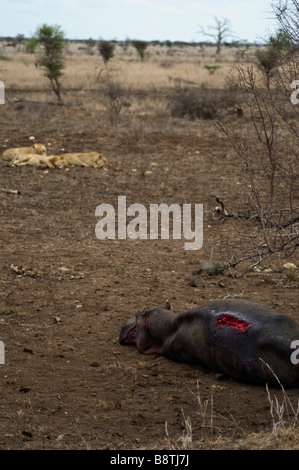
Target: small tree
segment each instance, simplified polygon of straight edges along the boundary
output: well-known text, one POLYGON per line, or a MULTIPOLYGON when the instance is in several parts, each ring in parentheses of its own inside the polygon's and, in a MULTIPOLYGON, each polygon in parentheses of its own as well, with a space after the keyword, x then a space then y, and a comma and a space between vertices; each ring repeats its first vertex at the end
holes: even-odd
POLYGON ((269 40, 269 44, 272 45, 282 53, 286 53, 293 49, 294 44, 293 44, 292 40, 288 37, 286 31, 282 30, 284 29, 279 29, 276 35, 277 36, 271 36, 269 40))
POLYGON ((101 55, 103 59, 105 64, 108 63, 109 60, 114 57, 114 52, 115 44, 112 43, 108 41, 100 41, 98 45, 98 48, 101 55))
POLYGON ((21 50, 21 45, 24 44, 25 40, 25 38, 24 34, 19 34, 15 37, 15 41, 18 47, 16 48, 19 50, 21 50))
POLYGON ((255 55, 257 59, 259 66, 265 74, 268 86, 269 86, 270 80, 274 75, 276 69, 282 62, 286 57, 288 53, 292 52, 294 45, 287 35, 285 31, 279 28, 275 36, 271 36, 268 41, 268 45, 264 48, 260 48, 256 50, 255 55))
POLYGON ((96 41, 91 38, 90 38, 85 41, 85 43, 87 48, 87 52, 89 55, 93 55, 93 46, 94 48, 96 41))
POLYGON ((211 75, 215 73, 220 67, 219 65, 212 65, 214 66, 208 65, 204 65, 204 67, 207 71, 208 69, 209 74, 211 75))
POLYGON ((279 63, 280 57, 280 51, 272 43, 265 48, 259 49, 256 50, 255 54, 259 66, 265 75, 266 76, 267 84, 269 87, 270 80, 275 70, 279 63))
POLYGON ((143 61, 145 57, 145 53, 147 46, 148 48, 148 44, 146 41, 138 40, 135 40, 131 41, 132 46, 136 49, 139 55, 141 60, 143 61))
POLYGON ((36 35, 39 42, 42 46, 42 54, 39 60, 39 64, 45 69, 45 74, 49 79, 53 90, 57 97, 60 104, 62 104, 61 91, 61 85, 58 78, 62 75, 62 70, 64 66, 63 55, 63 50, 66 43, 63 32, 58 25, 50 26, 45 24, 37 30, 36 35))
POLYGON ((25 45, 25 51, 28 53, 34 53, 39 43, 38 39, 34 37, 29 39, 28 39, 25 45))
POLYGON ((299 0, 279 0, 272 4, 274 12, 276 17, 279 22, 281 30, 285 32, 286 37, 295 45, 299 46, 299 37, 298 33, 299 27, 299 0))
POLYGON ((15 38, 11 37, 7 37, 5 38, 6 44, 4 45, 8 46, 13 47, 15 52, 15 50, 17 43, 15 38))
POLYGON ((213 33, 207 33, 201 25, 200 28, 199 33, 213 38, 216 44, 217 48, 216 53, 220 55, 222 44, 223 46, 223 42, 227 37, 232 35, 231 30, 230 20, 226 18, 223 19, 223 20, 219 20, 216 16, 215 18, 216 26, 208 26, 208 29, 216 31, 213 33))

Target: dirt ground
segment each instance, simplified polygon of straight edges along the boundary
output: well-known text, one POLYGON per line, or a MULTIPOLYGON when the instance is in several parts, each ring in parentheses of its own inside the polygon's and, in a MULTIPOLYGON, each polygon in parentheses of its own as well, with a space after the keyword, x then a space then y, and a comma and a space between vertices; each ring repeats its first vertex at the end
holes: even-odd
MULTIPOLYGON (((97 150, 109 159, 108 169, 79 168, 40 170, 30 167, 11 167, 0 161, 0 189, 19 190, 18 194, 0 191, 1 235, 0 296, 0 338, 5 346, 5 364, 0 365, 0 449, 174 449, 299 448, 293 433, 282 444, 271 435, 273 424, 266 388, 238 383, 201 367, 175 363, 158 356, 143 356, 133 347, 119 346, 118 337, 122 325, 137 309, 162 304, 168 299, 177 312, 185 311, 208 300, 227 297, 244 298, 262 302, 298 320, 298 278, 289 278, 281 265, 289 260, 298 265, 298 254, 287 260, 276 257, 265 266, 272 269, 251 272, 242 277, 233 276, 229 273, 208 277, 197 288, 189 284, 192 274, 204 260, 219 259, 220 248, 224 245, 230 249, 242 249, 237 220, 221 218, 215 211, 215 194, 219 195, 231 210, 243 210, 240 194, 240 168, 225 136, 218 134, 210 121, 173 119, 165 112, 135 114, 128 108, 117 127, 109 126, 105 113, 80 106, 83 100, 93 100, 92 91, 87 97, 68 89, 68 106, 57 106, 38 99, 38 93, 6 89, 7 104, 0 107, 0 152, 7 147, 28 145, 30 135, 46 145, 49 152, 97 150), (182 203, 204 204, 204 243, 200 251, 185 251, 184 240, 98 240, 95 234, 96 219, 95 210, 100 203, 108 203, 116 207, 119 194, 127 197, 127 204, 182 203)), ((288 398, 296 405, 299 390, 287 390, 288 398)), ((282 390, 270 390, 272 398, 283 399, 282 390)))

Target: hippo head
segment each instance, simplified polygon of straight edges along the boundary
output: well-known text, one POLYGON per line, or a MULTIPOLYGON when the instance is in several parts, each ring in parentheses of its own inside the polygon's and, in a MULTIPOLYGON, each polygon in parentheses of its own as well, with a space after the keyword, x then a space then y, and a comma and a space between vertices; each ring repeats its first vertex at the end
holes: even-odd
MULTIPOLYGON (((136 328, 137 324, 136 320, 136 316, 134 316, 134 317, 127 320, 122 327, 120 333, 119 340, 120 344, 125 345, 132 345, 136 344, 136 328)), ((139 311, 135 313, 137 314, 139 311)))
POLYGON ((137 310, 133 318, 128 319, 124 324, 121 329, 119 339, 120 344, 125 345, 136 345, 136 330, 139 326, 143 324, 145 320, 147 311, 145 306, 143 310, 137 310))
POLYGON ((162 354, 164 340, 167 338, 172 326, 171 319, 174 314, 171 310, 171 306, 168 301, 164 307, 159 306, 149 309, 137 310, 135 317, 126 321, 121 329, 119 340, 120 344, 125 345, 135 345, 139 351, 145 354, 162 354))

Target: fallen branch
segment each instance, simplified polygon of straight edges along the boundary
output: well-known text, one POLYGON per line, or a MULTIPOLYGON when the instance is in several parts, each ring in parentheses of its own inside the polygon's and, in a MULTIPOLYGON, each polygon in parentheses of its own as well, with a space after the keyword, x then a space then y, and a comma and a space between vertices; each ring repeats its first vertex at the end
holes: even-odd
POLYGON ((18 194, 22 194, 21 193, 19 190, 15 190, 3 188, 1 188, 1 192, 2 191, 6 193, 18 194))

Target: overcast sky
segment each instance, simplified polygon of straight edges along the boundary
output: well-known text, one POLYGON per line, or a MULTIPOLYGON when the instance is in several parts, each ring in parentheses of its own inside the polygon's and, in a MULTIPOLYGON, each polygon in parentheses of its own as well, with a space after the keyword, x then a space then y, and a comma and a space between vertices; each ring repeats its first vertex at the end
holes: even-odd
POLYGON ((0 36, 15 36, 22 33, 27 37, 32 36, 38 27, 45 23, 52 25, 56 24, 60 26, 68 39, 113 39, 122 40, 126 39, 161 40, 199 41, 207 39, 198 33, 199 24, 206 28, 210 25, 215 25, 214 18, 222 19, 226 17, 230 20, 235 39, 242 39, 259 42, 275 30, 275 23, 273 19, 272 0, 121 0, 0 0, 0 36))

